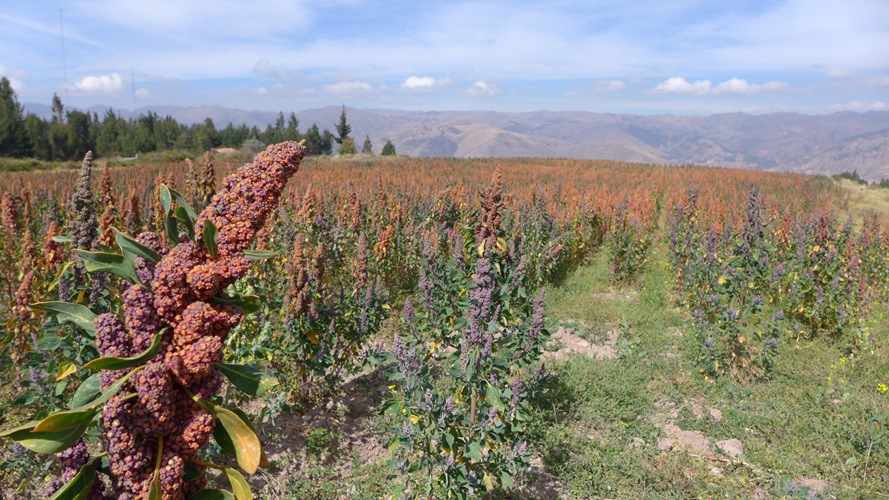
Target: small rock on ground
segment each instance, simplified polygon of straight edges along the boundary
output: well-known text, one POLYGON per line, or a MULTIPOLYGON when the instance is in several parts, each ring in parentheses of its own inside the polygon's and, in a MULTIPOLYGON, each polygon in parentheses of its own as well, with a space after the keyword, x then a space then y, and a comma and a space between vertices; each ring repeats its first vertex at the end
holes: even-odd
POLYGON ((725 440, 717 442, 715 445, 727 455, 734 458, 737 458, 743 455, 743 444, 740 440, 732 438, 734 439, 725 440))
POLYGON ((824 481, 816 478, 804 478, 797 482, 801 486, 808 488, 810 492, 816 494, 820 494, 827 490, 829 484, 824 481))

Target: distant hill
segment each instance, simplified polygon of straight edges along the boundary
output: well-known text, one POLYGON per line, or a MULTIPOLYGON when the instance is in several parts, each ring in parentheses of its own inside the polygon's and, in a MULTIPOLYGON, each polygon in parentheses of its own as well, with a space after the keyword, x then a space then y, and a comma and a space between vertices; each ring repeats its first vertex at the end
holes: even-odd
MULTIPOLYGON (((359 148, 368 135, 378 153, 387 139, 392 140, 399 153, 415 156, 498 157, 559 157, 605 159, 624 161, 732 167, 820 174, 829 174, 855 170, 863 178, 874 181, 889 177, 889 111, 860 113, 843 112, 826 115, 803 115, 795 113, 756 115, 737 113, 702 116, 666 115, 645 116, 564 111, 542 111, 522 113, 508 113, 481 111, 427 112, 347 108, 348 120, 359 148)), ((137 114, 143 114, 149 110, 187 124, 199 123, 209 116, 220 129, 231 123, 262 127, 275 122, 277 112, 250 111, 212 106, 183 107, 175 106, 156 106, 137 109, 137 114)), ((341 110, 339 105, 296 112, 303 132, 314 123, 333 131, 341 110)), ((50 106, 25 104, 25 110, 47 118, 50 106)), ((101 116, 108 107, 89 108, 101 116)), ((132 111, 114 110, 125 117, 133 116, 132 111)))

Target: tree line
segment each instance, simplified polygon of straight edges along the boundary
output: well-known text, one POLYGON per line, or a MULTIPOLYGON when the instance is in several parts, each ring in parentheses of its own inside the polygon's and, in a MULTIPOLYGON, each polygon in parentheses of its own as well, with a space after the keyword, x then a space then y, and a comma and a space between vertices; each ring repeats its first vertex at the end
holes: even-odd
MULTIPOLYGON (((201 123, 189 125, 179 123, 169 115, 162 117, 151 111, 134 118, 125 118, 110 108, 101 118, 96 112, 87 112, 65 108, 57 94, 52 97, 52 116, 48 120, 30 113, 26 115, 8 79, 4 76, 0 81, 0 157, 33 158, 46 161, 79 160, 88 150, 101 157, 121 156, 131 157, 141 153, 171 150, 201 152, 220 147, 243 148, 258 151, 270 144, 293 140, 305 140, 309 155, 332 155, 334 141, 338 144, 338 154, 357 154, 344 106, 335 129, 336 135, 314 123, 303 134, 299 129, 299 121, 292 111, 287 117, 280 111, 274 125, 268 124, 265 129, 230 124, 219 130, 209 116, 201 123)), ((373 154, 373 147, 368 136, 362 146, 362 153, 373 154)), ((395 155, 394 145, 389 140, 380 153, 395 155)))

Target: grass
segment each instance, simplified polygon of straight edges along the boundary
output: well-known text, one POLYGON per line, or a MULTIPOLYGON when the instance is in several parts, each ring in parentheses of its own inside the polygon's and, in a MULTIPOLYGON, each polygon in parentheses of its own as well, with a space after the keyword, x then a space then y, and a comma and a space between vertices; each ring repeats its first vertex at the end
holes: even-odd
POLYGON ((885 219, 889 214, 889 189, 872 186, 864 186, 847 179, 839 179, 838 182, 840 187, 847 191, 849 196, 849 212, 854 213, 861 214, 869 212, 875 212, 885 219))
POLYGON ((823 480, 827 486, 820 496, 847 498, 886 498, 885 485, 889 483, 889 443, 868 432, 868 420, 889 411, 889 392, 879 392, 878 383, 889 383, 886 342, 889 314, 885 305, 877 311, 871 329, 878 337, 879 349, 850 360, 841 345, 822 340, 784 343, 770 380, 739 387, 727 382, 707 383, 684 352, 690 352, 686 338, 681 336, 687 314, 674 306, 669 291, 670 275, 663 250, 656 248, 638 283, 628 289, 615 289, 609 282, 607 261, 600 255, 547 295, 550 321, 578 321, 587 324, 619 325, 632 347, 614 361, 600 361, 578 356, 553 365, 558 405, 542 412, 537 445, 548 469, 557 476, 564 498, 635 498, 749 497, 771 493, 788 496, 805 493, 806 480, 823 480), (713 442, 735 438, 743 443, 743 456, 733 462, 713 447, 706 453, 678 448, 663 452, 657 445, 667 435, 659 424, 670 418, 681 430, 702 432, 713 442), (710 407, 722 412, 719 421, 707 414, 710 407))

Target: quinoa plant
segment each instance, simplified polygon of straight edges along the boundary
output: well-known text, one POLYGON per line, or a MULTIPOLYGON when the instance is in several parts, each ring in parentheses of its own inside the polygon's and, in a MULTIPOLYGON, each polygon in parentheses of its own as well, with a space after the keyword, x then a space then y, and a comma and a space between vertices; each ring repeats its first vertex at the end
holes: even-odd
POLYGON ((861 336, 873 297, 885 286, 884 275, 873 254, 883 253, 870 242, 862 248, 854 232, 851 220, 840 226, 834 214, 823 213, 810 216, 797 225, 795 246, 789 254, 786 262, 781 284, 782 295, 789 316, 799 327, 802 337, 813 337, 820 333, 836 339, 842 338, 850 342, 853 348, 860 348, 862 341, 861 336))
MULTIPOLYGON (((751 186, 742 224, 737 234, 728 229, 724 240, 721 244, 711 232, 703 246, 706 256, 690 265, 695 266, 683 279, 687 280, 683 285, 697 287, 697 292, 690 301, 694 309, 691 321, 694 345, 700 370, 708 377, 728 376, 738 381, 749 381, 765 377, 772 366, 778 349, 783 312, 766 307, 766 296, 772 277, 770 264, 773 260, 774 250, 767 238, 768 231, 761 218, 761 201, 755 186, 751 186)), ((671 236, 673 257, 680 268, 688 270, 688 262, 683 255, 688 252, 686 242, 679 233, 671 236)), ((674 231, 684 223, 674 220, 672 224, 674 231)), ((685 231, 695 231, 690 225, 685 231)))
MULTIPOLYGON (((242 411, 221 405, 216 397, 226 376, 237 389, 254 394, 262 384, 263 374, 249 367, 221 363, 223 344, 229 331, 257 306, 254 298, 228 294, 227 288, 246 273, 252 264, 245 250, 274 208, 288 179, 297 171, 306 147, 292 142, 271 146, 248 165, 226 179, 223 187, 200 214, 195 213, 183 196, 165 186, 159 188, 166 242, 154 233, 143 233, 135 238, 115 232, 121 253, 77 251, 86 272, 105 272, 124 279, 123 314, 109 312, 98 315, 85 305, 65 302, 43 303, 43 308, 60 322, 72 322, 94 337, 101 357, 74 369, 98 371, 79 386, 67 409, 0 433, 34 451, 48 454, 61 453, 62 473, 55 495, 66 498, 186 498, 206 487, 205 469, 220 469, 228 478, 236 498, 251 498, 250 488, 237 468, 205 462, 197 455, 213 436, 219 447, 235 456, 239 468, 251 475, 265 461, 257 436, 242 411), (104 450, 91 458, 82 436, 98 422, 104 450), (97 478, 101 456, 108 456, 107 480, 97 478)), ((203 495, 226 495, 218 490, 203 495)))
POLYGON ((228 344, 232 359, 267 359, 289 400, 304 405, 335 389, 344 377, 361 364, 365 341, 377 332, 388 314, 387 291, 382 285, 381 270, 373 255, 373 243, 360 229, 361 206, 353 200, 343 217, 333 217, 329 209, 308 190, 305 196, 291 207, 279 211, 276 224, 265 226, 268 248, 288 248, 278 255, 262 263, 240 285, 253 292, 264 289, 265 295, 256 318, 239 329, 228 344))
POLYGON ((616 208, 612 218, 608 243, 609 253, 612 265, 611 269, 612 281, 616 283, 625 283, 634 279, 641 270, 647 260, 649 248, 654 240, 654 221, 650 213, 645 212, 638 207, 631 207, 628 203, 628 199, 625 200, 616 208))
POLYGON ((393 430, 391 465, 398 470, 417 473, 410 485, 412 495, 466 498, 490 491, 512 491, 516 475, 529 464, 530 454, 525 438, 525 424, 532 412, 529 400, 536 378, 530 366, 537 360, 548 337, 543 318, 544 293, 532 301, 520 249, 510 253, 501 228, 503 206, 499 168, 490 186, 481 193, 481 209, 477 213, 473 239, 451 238, 458 245, 437 253, 428 239, 423 255, 416 309, 409 298, 404 305, 403 328, 395 337, 389 358, 393 365, 390 375, 392 397, 382 407, 397 420, 393 430))

